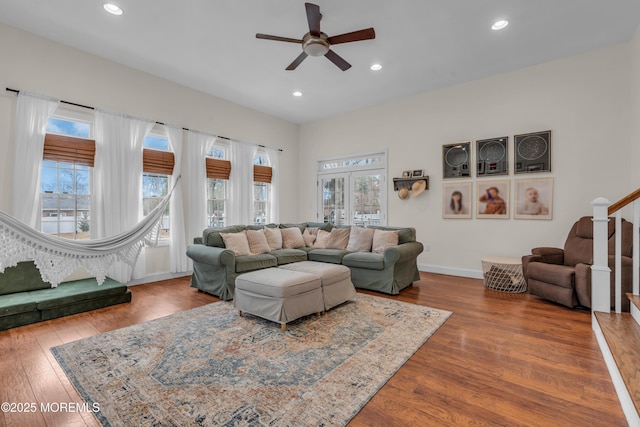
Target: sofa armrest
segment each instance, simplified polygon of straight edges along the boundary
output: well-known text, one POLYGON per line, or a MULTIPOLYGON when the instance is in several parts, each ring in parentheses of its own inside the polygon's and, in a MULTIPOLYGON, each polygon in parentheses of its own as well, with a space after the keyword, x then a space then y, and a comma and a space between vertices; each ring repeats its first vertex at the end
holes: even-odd
POLYGON ((384 264, 385 266, 400 262, 417 258, 418 255, 423 252, 424 248, 422 243, 413 241, 415 242, 407 242, 396 246, 392 246, 385 249, 383 254, 384 256, 384 264))
POLYGON ((540 262, 551 264, 555 264, 562 265, 564 262, 564 250, 559 248, 551 247, 538 247, 532 249, 532 254, 540 256, 543 258, 540 262))
POLYGON ((186 253, 188 257, 192 259, 193 261, 213 265, 226 266, 228 263, 231 256, 235 261, 235 256, 233 252, 225 248, 213 247, 200 244, 189 245, 186 253))

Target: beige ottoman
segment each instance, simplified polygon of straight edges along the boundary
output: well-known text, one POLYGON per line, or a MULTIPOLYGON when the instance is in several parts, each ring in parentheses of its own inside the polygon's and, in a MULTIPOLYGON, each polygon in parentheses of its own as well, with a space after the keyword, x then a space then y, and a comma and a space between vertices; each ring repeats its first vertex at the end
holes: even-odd
POLYGON ((335 264, 312 261, 304 261, 283 265, 278 267, 279 269, 309 273, 320 277, 321 279, 324 304, 324 309, 328 310, 347 301, 355 298, 356 294, 355 288, 351 280, 350 269, 346 266, 335 264))
POLYGON ((321 281, 318 276, 303 272, 272 268, 268 268, 242 274, 237 277, 235 283, 235 290, 234 305, 242 316, 243 311, 281 324, 282 330, 286 331, 286 323, 307 315, 315 313, 320 314, 324 309, 321 281))

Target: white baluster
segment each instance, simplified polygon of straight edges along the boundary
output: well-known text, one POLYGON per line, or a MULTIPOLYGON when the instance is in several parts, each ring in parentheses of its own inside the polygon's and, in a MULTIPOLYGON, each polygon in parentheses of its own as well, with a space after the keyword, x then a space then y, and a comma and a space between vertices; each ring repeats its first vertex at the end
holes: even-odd
POLYGON ((610 270, 608 266, 608 246, 607 241, 608 219, 608 207, 611 202, 604 198, 598 198, 592 201, 593 211, 593 233, 594 237, 593 242, 593 263, 591 267, 592 275, 592 292, 591 303, 592 311, 610 312, 611 303, 610 298, 610 270))

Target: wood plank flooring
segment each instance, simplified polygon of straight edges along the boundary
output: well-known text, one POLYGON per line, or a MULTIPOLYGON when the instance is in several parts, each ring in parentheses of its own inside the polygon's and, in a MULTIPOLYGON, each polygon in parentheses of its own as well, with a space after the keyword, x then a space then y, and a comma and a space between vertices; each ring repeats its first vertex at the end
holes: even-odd
MULTIPOLYGON (((627 425, 590 324, 590 312, 568 309, 526 294, 505 294, 485 289, 481 280, 425 273, 420 273, 422 279, 393 298, 452 311, 453 315, 405 364, 350 422, 350 427, 363 426, 622 426, 627 425)), ((50 347, 206 304, 219 299, 189 288, 187 277, 131 287, 134 299, 129 303, 0 332, 0 402, 27 403, 82 402, 49 350, 50 347)), ((29 426, 94 426, 99 425, 90 413, 42 411, 28 413, 0 412, 0 427, 29 426)))

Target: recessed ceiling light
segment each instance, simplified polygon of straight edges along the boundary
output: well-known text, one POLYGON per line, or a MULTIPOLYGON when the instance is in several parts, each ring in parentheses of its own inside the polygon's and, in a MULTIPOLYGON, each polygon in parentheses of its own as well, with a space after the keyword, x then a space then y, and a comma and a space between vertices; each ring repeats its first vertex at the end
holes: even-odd
POLYGON ((370 69, 373 71, 377 71, 382 69, 382 65, 378 63, 371 65, 370 69))
POLYGON ((298 91, 294 91, 296 92, 293 92, 293 96, 297 97, 301 97, 302 96, 302 92, 298 91))
POLYGON ((507 20, 499 20, 495 22, 494 22, 491 27, 492 30, 501 30, 505 28, 509 25, 509 21, 507 20))
POLYGON ((123 10, 118 6, 112 3, 105 3, 104 2, 103 7, 108 13, 115 15, 119 15, 118 16, 123 14, 123 10))

